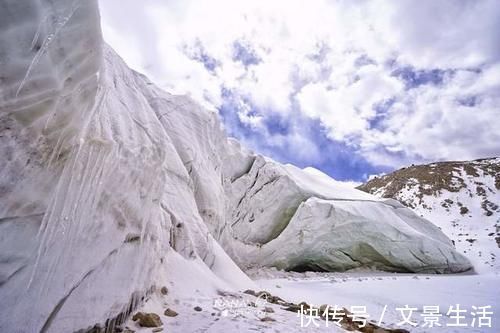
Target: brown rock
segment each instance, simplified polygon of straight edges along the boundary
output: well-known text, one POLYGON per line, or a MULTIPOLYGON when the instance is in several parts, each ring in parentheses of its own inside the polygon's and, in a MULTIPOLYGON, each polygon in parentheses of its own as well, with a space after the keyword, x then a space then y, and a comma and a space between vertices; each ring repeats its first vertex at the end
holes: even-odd
POLYGON ((162 295, 167 295, 168 293, 168 288, 165 286, 163 286, 160 291, 162 295))
POLYGON ((242 293, 248 294, 253 296, 257 296, 256 292, 252 290, 248 289, 249 290, 246 290, 242 293))
POLYGON ((261 298, 266 299, 272 296, 271 295, 269 292, 265 291, 261 291, 257 293, 256 296, 257 297, 261 298))
POLYGON ((277 304, 285 304, 286 302, 284 300, 277 296, 274 296, 270 295, 272 296, 268 297, 267 301, 270 303, 277 304))
POLYGON ((144 327, 159 327, 163 325, 163 324, 160 318, 157 314, 153 313, 148 313, 138 312, 132 317, 133 321, 138 321, 139 326, 144 327))
POLYGON ((175 317, 179 314, 177 312, 169 308, 168 308, 164 311, 164 315, 170 317, 175 317))
POLYGON ((319 315, 321 316, 325 316, 328 314, 326 313, 325 313, 329 307, 329 305, 327 304, 322 304, 319 308, 319 315))
POLYGON ((302 310, 306 313, 310 310, 311 306, 305 302, 302 302, 298 304, 288 303, 286 308, 282 308, 287 311, 296 312, 296 313, 302 310))

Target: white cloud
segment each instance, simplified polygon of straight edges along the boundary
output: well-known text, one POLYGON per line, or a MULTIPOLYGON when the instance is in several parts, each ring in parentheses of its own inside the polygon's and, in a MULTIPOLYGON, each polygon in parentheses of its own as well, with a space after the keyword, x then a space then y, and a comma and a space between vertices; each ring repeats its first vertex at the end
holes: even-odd
POLYGON ((327 89, 328 82, 307 84, 297 96, 302 110, 307 116, 320 119, 323 124, 331 130, 330 134, 333 139, 338 140, 348 139, 354 136, 359 136, 369 129, 369 122, 377 115, 374 106, 378 103, 382 103, 400 93, 403 88, 402 82, 390 76, 377 66, 373 65, 367 65, 346 74, 357 78, 352 82, 346 79, 343 83, 339 83, 341 76, 337 76, 337 84, 335 89, 327 89))
MULTIPOLYGON (((345 0, 304 2, 299 0, 275 1, 258 0, 252 1, 217 0, 212 1, 184 0, 147 0, 140 2, 133 0, 100 0, 105 38, 132 67, 147 74, 154 81, 169 91, 188 94, 208 107, 219 107, 223 101, 223 87, 247 100, 256 110, 241 108, 237 111, 241 122, 266 133, 266 116, 279 114, 283 117, 306 116, 320 121, 331 138, 348 144, 375 164, 392 165, 438 159, 461 159, 500 154, 498 129, 500 124, 500 3, 494 0, 434 1, 345 0), (434 69, 449 70, 440 84, 420 84, 407 91, 404 78, 393 75, 394 69, 408 67, 415 73, 434 69), (236 41, 248 48, 258 60, 246 66, 241 60, 234 58, 236 41), (210 65, 201 61, 202 57, 215 62, 210 65), (374 107, 389 103, 380 110, 374 107)), ((321 154, 313 141, 296 128, 284 135, 269 135, 273 144, 294 146, 304 159, 315 159, 321 154)))

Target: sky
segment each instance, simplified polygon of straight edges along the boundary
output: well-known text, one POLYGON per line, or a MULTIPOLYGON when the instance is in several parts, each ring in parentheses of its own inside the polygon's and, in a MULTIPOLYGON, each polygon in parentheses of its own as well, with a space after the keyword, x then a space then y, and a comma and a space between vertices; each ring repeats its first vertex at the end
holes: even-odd
POLYGON ((385 173, 406 165, 446 160, 464 160, 500 155, 500 0, 419 0, 338 0, 254 0, 250 1, 222 0, 100 0, 104 39, 121 55, 130 67, 149 76, 151 80, 169 92, 188 95, 209 109, 219 112, 228 135, 238 138, 247 147, 280 161, 304 167, 313 166, 339 180, 365 181, 370 175, 385 173))

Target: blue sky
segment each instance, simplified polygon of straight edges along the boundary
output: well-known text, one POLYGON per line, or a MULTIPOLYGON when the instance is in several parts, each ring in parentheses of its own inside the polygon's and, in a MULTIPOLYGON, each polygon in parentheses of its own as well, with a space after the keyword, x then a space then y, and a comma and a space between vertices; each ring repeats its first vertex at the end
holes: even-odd
POLYGON ((281 1, 187 0, 148 0, 139 3, 133 0, 101 0, 102 24, 105 40, 112 45, 131 67, 146 74, 167 91, 189 95, 206 107, 218 111, 228 133, 255 151, 301 167, 313 166, 340 180, 364 181, 369 175, 387 172, 405 165, 441 160, 470 159, 500 154, 500 2, 492 0, 395 1, 383 0, 317 0, 305 6, 298 0, 281 1))
POLYGON ((240 106, 239 101, 240 96, 235 96, 229 91, 224 91, 224 103, 219 108, 221 117, 229 135, 237 138, 247 146, 266 155, 270 156, 283 163, 290 163, 302 167, 311 166, 317 168, 339 180, 361 180, 372 174, 391 171, 391 167, 376 166, 372 165, 353 149, 339 141, 335 141, 328 138, 327 130, 322 125, 320 121, 301 116, 300 112, 295 112, 294 117, 285 117, 278 113, 262 112, 254 106, 250 109, 256 114, 267 114, 266 119, 262 123, 261 127, 257 128, 241 121, 238 115, 240 106), (295 143, 286 142, 286 138, 294 131, 299 131, 300 137, 309 140, 307 145, 301 142, 295 143), (318 150, 307 155, 300 151, 304 148, 292 149, 296 146, 313 146, 312 150, 318 150), (280 138, 285 138, 285 143, 281 144, 280 138))

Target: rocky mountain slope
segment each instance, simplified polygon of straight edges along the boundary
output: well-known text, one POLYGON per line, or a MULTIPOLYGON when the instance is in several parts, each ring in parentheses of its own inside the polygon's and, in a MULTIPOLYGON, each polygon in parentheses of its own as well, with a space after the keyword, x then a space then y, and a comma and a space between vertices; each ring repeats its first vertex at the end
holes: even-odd
POLYGON ((440 227, 445 234, 453 240, 458 250, 468 256, 473 262, 476 269, 480 271, 498 270, 500 266, 498 260, 500 253, 500 158, 489 158, 470 161, 442 162, 408 167, 380 177, 376 177, 357 188, 382 198, 392 198, 397 200, 440 227))
POLYGON ((0 258, 0 332, 64 332, 87 331, 97 324, 107 332, 127 318, 148 299, 162 296, 167 285, 171 299, 208 296, 253 287, 253 283, 240 268, 271 266, 286 269, 342 270, 359 267, 372 267, 392 271, 417 272, 462 272, 471 267, 467 259, 455 250, 450 240, 432 224, 392 199, 381 199, 338 183, 316 170, 302 170, 247 151, 234 140, 227 138, 216 113, 202 109, 187 97, 171 95, 159 89, 142 75, 132 71, 101 39, 97 1, 4 1, 0 13, 0 149, 0 258))

